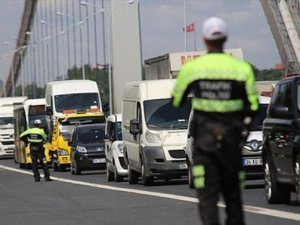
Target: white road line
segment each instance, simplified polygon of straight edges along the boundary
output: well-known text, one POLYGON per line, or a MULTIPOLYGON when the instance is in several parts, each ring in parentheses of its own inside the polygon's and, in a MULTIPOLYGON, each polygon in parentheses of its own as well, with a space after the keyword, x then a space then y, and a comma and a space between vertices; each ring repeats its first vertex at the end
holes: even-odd
MULTIPOLYGON (((56 177, 51 176, 54 180, 69 183, 85 186, 116 191, 125 192, 136 194, 146 195, 151 196, 164 198, 183 201, 195 203, 199 202, 197 198, 190 197, 164 193, 147 191, 133 189, 127 188, 123 188, 106 185, 85 182, 68 179, 67 179, 56 177)), ((269 216, 276 217, 289 220, 300 221, 300 214, 296 213, 288 212, 277 210, 270 209, 259 207, 244 205, 244 211, 256 214, 264 215, 269 216)), ((32 175, 32 172, 26 171, 19 169, 8 167, 0 164, 0 168, 7 170, 25 174, 32 175)), ((219 203, 218 206, 221 207, 225 207, 224 203, 219 203)))

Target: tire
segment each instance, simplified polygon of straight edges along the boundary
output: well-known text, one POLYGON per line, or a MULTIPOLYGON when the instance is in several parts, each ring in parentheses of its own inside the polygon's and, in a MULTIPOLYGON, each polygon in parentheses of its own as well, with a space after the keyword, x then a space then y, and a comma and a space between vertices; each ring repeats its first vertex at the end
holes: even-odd
POLYGON ((114 179, 114 173, 111 171, 110 171, 108 163, 106 163, 106 171, 107 181, 113 181, 114 179))
POLYGON ((149 186, 153 184, 153 177, 151 176, 146 176, 145 173, 145 167, 143 163, 142 166, 142 181, 144 186, 149 186))
POLYGON ((194 181, 192 173, 192 168, 188 163, 188 185, 190 189, 194 189, 195 188, 194 185, 194 181))
POLYGON ((295 167, 295 191, 298 202, 300 203, 300 156, 299 154, 296 158, 295 167))
POLYGON ((122 182, 123 181, 123 177, 119 175, 115 164, 113 165, 114 171, 113 175, 114 173, 114 180, 117 182, 122 182))
POLYGON ((269 162, 270 161, 266 161, 264 166, 265 184, 265 190, 266 198, 269 204, 276 204, 287 203, 291 200, 290 199, 291 192, 288 186, 281 184, 276 181, 274 172, 273 171, 269 162))
POLYGON ((62 165, 58 164, 58 171, 61 172, 65 172, 66 170, 66 165, 62 165))
POLYGON ((58 171, 59 169, 58 165, 57 164, 56 160, 52 159, 52 167, 54 171, 58 171))
POLYGON ((75 175, 74 168, 73 159, 71 162, 71 169, 70 170, 72 175, 75 175))
POLYGON ((25 168, 28 169, 32 169, 32 164, 31 163, 27 163, 26 165, 25 163, 25 168))
POLYGON ((131 169, 129 163, 128 166, 128 183, 131 184, 136 184, 138 183, 138 179, 139 177, 136 171, 134 171, 131 169))
POLYGON ((81 171, 78 167, 76 160, 74 160, 74 174, 77 175, 81 175, 81 171))

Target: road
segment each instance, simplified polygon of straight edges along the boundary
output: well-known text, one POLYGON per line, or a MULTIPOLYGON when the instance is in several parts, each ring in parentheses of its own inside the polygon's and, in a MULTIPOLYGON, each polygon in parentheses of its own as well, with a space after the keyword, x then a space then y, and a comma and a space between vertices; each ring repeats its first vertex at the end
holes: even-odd
MULTIPOLYGON (((78 176, 71 175, 70 171, 64 172, 55 172, 51 169, 51 176, 55 178, 53 182, 46 182, 34 183, 31 170, 19 169, 12 159, 0 160, 0 225, 15 225, 19 224, 30 225, 77 225, 81 224, 94 225, 119 225, 123 224, 130 225, 151 225, 158 224, 167 225, 200 224, 198 216, 195 191, 188 188, 186 179, 169 181, 156 181, 154 185, 145 187, 141 184, 129 185, 127 181, 119 183, 106 181, 105 171, 84 171, 82 175, 78 176)), ((300 206, 296 203, 294 194, 289 205, 267 205, 262 184, 263 180, 258 181, 247 181, 243 195, 246 220, 248 225, 264 224, 281 225, 298 225, 300 221, 300 206)), ((220 200, 220 217, 224 222, 224 204, 220 200)))

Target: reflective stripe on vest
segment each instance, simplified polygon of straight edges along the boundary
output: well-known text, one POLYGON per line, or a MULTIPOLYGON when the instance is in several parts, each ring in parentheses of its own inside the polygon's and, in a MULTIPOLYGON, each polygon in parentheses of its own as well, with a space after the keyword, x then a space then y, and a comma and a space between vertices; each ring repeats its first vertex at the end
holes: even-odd
POLYGON ((243 104, 244 106, 243 100, 239 99, 231 100, 217 100, 192 98, 192 105, 193 109, 200 110, 198 111, 213 112, 234 112, 243 110, 243 104))

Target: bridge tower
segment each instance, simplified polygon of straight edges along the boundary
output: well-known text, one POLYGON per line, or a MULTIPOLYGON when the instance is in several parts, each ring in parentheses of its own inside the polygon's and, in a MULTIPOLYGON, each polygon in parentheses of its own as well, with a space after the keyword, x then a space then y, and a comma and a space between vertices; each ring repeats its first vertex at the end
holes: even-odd
POLYGON ((300 41, 299 37, 300 33, 300 4, 298 0, 260 0, 261 4, 270 27, 278 49, 286 73, 300 71, 300 41))

